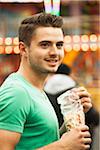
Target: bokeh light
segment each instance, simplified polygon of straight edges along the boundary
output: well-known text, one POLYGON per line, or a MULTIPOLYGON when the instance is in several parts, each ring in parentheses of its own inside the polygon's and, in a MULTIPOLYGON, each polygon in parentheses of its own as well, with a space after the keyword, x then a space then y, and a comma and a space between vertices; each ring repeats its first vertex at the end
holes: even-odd
POLYGON ((13 38, 13 43, 14 45, 18 45, 19 44, 19 40, 18 37, 14 37, 16 38, 13 38))
POLYGON ((78 44, 74 44, 73 46, 73 50, 78 51, 80 51, 80 45, 78 44))
POLYGON ((90 42, 96 42, 97 40, 97 36, 95 34, 91 34, 90 37, 90 42))
POLYGON ((15 46, 13 50, 13 51, 15 54, 19 54, 20 52, 19 47, 17 46, 15 46))
POLYGON ((97 49, 97 44, 95 43, 91 44, 90 43, 90 47, 91 51, 96 51, 97 49))
POLYGON ((0 45, 3 45, 3 38, 0 37, 0 45))
POLYGON ((4 46, 0 46, 0 54, 4 54, 4 46))
POLYGON ((11 54, 13 50, 12 46, 6 46, 5 49, 5 53, 7 54, 11 54))
POLYGON ((12 38, 11 37, 7 37, 6 39, 5 37, 5 45, 11 45, 12 43, 12 38))
POLYGON ((70 52, 72 50, 72 46, 70 44, 66 44, 65 43, 64 48, 66 52, 70 52))
POLYGON ((73 42, 76 43, 80 42, 80 36, 78 35, 74 35, 73 38, 73 42))
POLYGON ((71 43, 72 41, 72 40, 71 36, 67 35, 64 37, 64 42, 67 43, 71 43))
POLYGON ((89 49, 89 45, 87 44, 82 44, 81 47, 82 51, 88 51, 89 49))
POLYGON ((89 40, 89 39, 88 35, 82 35, 81 37, 81 41, 84 42, 88 42, 89 40))

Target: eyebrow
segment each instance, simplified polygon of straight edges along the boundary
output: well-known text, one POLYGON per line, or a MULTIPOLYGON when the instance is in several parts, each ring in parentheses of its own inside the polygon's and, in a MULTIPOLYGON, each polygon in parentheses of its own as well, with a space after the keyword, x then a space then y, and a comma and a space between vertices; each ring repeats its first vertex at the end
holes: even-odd
MULTIPOLYGON (((40 42, 39 43, 39 44, 44 43, 52 43, 52 41, 49 41, 45 40, 40 42)), ((65 42, 61 41, 56 42, 59 43, 63 44, 65 42)))
POLYGON ((56 43, 63 44, 65 43, 63 41, 59 41, 56 43))

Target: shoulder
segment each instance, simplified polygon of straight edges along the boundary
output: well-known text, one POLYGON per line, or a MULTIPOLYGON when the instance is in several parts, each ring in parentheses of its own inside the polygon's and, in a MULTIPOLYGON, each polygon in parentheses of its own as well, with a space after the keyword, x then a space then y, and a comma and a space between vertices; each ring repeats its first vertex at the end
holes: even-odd
POLYGON ((13 118, 13 121, 14 119, 16 123, 17 121, 18 119, 18 123, 20 119, 25 120, 28 115, 29 115, 31 106, 31 102, 30 102, 28 93, 27 92, 23 86, 19 85, 15 82, 10 83, 12 84, 8 83, 7 85, 7 83, 1 86, 0 89, 0 113, 1 111, 0 116, 2 116, 4 119, 5 117, 4 121, 5 119, 6 121, 6 116, 8 116, 7 118, 13 118), (17 117, 17 120, 16 119, 17 117))
POLYGON ((24 103, 28 104, 29 102, 29 96, 25 88, 19 84, 17 84, 17 83, 13 81, 14 82, 9 83, 11 82, 7 82, 3 84, 0 88, 0 102, 1 102, 5 103, 3 102, 13 103, 19 104, 22 105, 20 104, 24 105, 24 103))
POLYGON ((8 84, 6 85, 2 85, 4 86, 0 87, 0 128, 2 129, 6 129, 12 131, 14 131, 22 133, 23 131, 24 123, 26 119, 30 112, 30 104, 27 93, 26 93, 24 88, 15 84, 8 84))

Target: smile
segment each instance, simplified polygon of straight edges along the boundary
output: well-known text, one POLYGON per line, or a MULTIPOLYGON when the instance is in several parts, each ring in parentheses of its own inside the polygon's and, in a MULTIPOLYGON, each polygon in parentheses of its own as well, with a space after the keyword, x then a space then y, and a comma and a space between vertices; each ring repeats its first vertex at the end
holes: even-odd
POLYGON ((46 59, 47 62, 49 62, 53 63, 58 62, 58 59, 46 59))

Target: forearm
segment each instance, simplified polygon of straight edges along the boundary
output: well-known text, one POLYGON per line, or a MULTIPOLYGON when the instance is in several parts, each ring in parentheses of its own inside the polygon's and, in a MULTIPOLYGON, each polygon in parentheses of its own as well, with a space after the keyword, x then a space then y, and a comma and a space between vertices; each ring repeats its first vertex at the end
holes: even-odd
POLYGON ((7 144, 0 144, 0 150, 13 150, 16 149, 12 146, 7 144))
MULTIPOLYGON (((45 146, 38 149, 36 150, 64 150, 64 148, 60 141, 55 141, 57 142, 54 142, 50 144, 45 146)), ((66 150, 67 150, 67 149, 66 148, 66 150)))

